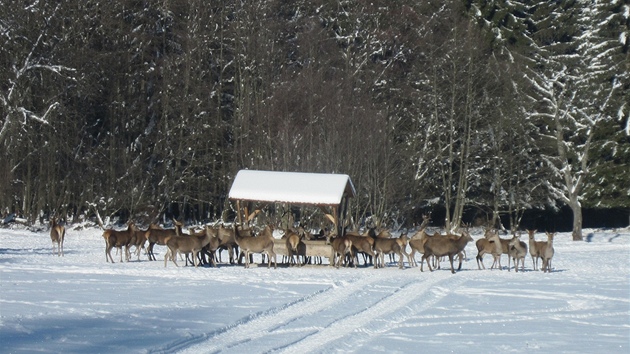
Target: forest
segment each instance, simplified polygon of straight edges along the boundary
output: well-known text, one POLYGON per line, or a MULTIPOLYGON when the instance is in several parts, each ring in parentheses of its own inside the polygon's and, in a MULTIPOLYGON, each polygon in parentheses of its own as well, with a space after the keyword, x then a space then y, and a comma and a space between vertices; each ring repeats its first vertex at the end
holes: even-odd
POLYGON ((491 0, 259 0, 160 0, 29 0, 0 2, 0 205, 2 216, 16 212, 30 222, 60 214, 70 222, 93 213, 152 221, 174 218, 202 221, 230 218, 232 211, 227 195, 234 176, 241 169, 349 174, 358 192, 349 207, 353 221, 377 220, 378 224, 411 227, 424 213, 434 211, 434 222, 450 230, 477 217, 513 230, 520 227, 525 214, 532 211, 568 211, 574 239, 582 239, 583 210, 614 211, 627 220, 630 214, 630 5, 622 0, 495 1, 491 0))

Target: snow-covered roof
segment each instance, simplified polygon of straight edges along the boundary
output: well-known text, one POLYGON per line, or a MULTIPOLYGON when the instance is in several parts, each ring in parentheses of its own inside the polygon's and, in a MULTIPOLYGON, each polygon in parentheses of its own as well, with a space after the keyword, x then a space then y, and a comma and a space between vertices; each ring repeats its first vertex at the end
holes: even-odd
POLYGON ((344 174, 303 173, 299 172, 284 172, 249 170, 242 170, 237 173, 229 193, 229 198, 235 200, 243 200, 269 202, 280 202, 294 204, 327 205, 339 205, 344 195, 354 197, 356 193, 350 177, 344 174))

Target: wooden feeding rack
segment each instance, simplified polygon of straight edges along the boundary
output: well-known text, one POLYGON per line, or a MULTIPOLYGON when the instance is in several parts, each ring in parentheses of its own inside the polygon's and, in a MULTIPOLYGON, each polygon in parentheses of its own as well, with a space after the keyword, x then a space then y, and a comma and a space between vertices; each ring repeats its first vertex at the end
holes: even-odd
POLYGON ((229 193, 229 199, 236 203, 237 217, 239 223, 251 221, 261 210, 249 206, 254 202, 266 204, 277 203, 284 203, 290 205, 319 207, 323 212, 325 216, 334 226, 338 234, 342 235, 342 228, 347 215, 348 199, 355 196, 356 192, 350 177, 344 174, 334 174, 245 170, 240 170, 235 178, 229 193))

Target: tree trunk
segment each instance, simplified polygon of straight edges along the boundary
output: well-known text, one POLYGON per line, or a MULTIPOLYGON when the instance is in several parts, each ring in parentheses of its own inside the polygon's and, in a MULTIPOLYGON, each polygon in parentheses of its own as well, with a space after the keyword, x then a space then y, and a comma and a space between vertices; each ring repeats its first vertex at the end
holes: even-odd
POLYGON ((583 220, 581 204, 576 200, 570 202, 570 207, 573 213, 573 223, 572 236, 574 241, 583 241, 582 230, 582 226, 583 220))

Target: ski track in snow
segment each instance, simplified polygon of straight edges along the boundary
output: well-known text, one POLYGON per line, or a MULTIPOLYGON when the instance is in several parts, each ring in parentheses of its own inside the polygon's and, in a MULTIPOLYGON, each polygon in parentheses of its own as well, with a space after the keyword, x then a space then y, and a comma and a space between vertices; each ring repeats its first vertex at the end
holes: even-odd
MULTIPOLYGON (((406 284, 393 288, 382 297, 374 296, 371 306, 365 306, 365 302, 360 302, 354 307, 347 308, 329 322, 315 322, 308 318, 328 318, 317 314, 337 307, 343 303, 352 302, 352 298, 384 281, 397 277, 390 272, 383 272, 378 275, 367 276, 351 283, 339 282, 324 291, 304 297, 294 302, 239 321, 221 330, 163 347, 150 350, 148 352, 163 353, 179 352, 192 353, 243 352, 241 345, 265 337, 272 337, 278 333, 285 334, 292 331, 297 332, 298 338, 288 343, 280 343, 276 340, 267 340, 268 346, 262 348, 259 341, 256 346, 256 352, 275 352, 286 353, 293 352, 306 353, 315 348, 319 351, 325 352, 328 344, 352 332, 359 331, 376 331, 370 324, 395 312, 405 311, 409 303, 422 299, 423 305, 427 308, 448 294, 448 292, 434 293, 432 298, 424 298, 425 294, 438 284, 446 282, 464 282, 465 278, 456 278, 448 271, 437 271, 429 278, 418 278, 406 276, 406 284), (305 319, 311 326, 290 329, 292 323, 300 319, 305 319)), ((419 271, 410 268, 408 272, 419 271)))
MULTIPOLYGON (((522 291, 520 295, 511 290, 486 288, 466 289, 466 296, 494 297, 505 296, 512 298, 548 299, 561 300, 560 305, 520 310, 498 309, 498 311, 446 316, 422 315, 433 307, 467 282, 475 283, 488 275, 483 272, 468 272, 454 276, 447 270, 435 271, 428 277, 421 276, 416 267, 397 275, 390 272, 383 272, 364 277, 352 283, 338 282, 332 287, 277 308, 238 321, 224 329, 155 349, 148 352, 167 353, 175 352, 192 353, 237 353, 255 350, 261 353, 322 353, 333 352, 342 348, 344 339, 351 335, 353 339, 353 349, 369 347, 369 340, 397 328, 404 327, 450 326, 461 327, 484 324, 491 325, 502 325, 527 321, 570 321, 588 323, 589 319, 599 319, 603 317, 622 317, 629 312, 611 312, 601 315, 601 301, 618 302, 630 307, 630 298, 584 295, 532 289, 522 291), (397 287, 386 289, 384 296, 374 296, 369 303, 363 299, 327 321, 321 321, 328 318, 323 313, 342 304, 351 305, 353 297, 369 295, 367 289, 376 287, 383 282, 398 283, 397 287), (307 326, 292 326, 299 321, 309 322, 307 326), (285 335, 292 332, 293 336, 285 335)), ((494 271, 496 275, 501 276, 501 271, 494 271)))

